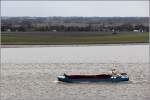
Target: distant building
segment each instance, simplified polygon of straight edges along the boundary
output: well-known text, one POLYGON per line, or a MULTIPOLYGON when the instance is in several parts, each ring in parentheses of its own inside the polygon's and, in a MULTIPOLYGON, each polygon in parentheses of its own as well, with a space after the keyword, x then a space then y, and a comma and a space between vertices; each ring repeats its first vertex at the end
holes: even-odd
POLYGON ((114 28, 113 30, 112 28, 112 32, 115 32, 114 28))
POLYGON ((57 32, 57 30, 52 30, 52 32, 57 32))
POLYGON ((134 29, 133 32, 144 32, 144 30, 142 29, 134 29))
POLYGON ((8 29, 5 31, 10 32, 11 32, 11 29, 8 29))
POLYGON ((144 30, 143 29, 139 29, 139 32, 144 32, 144 30))
POLYGON ((114 29, 112 29, 112 31, 113 33, 111 34, 117 34, 117 31, 114 29))
POLYGON ((133 30, 133 32, 139 32, 139 30, 133 30))

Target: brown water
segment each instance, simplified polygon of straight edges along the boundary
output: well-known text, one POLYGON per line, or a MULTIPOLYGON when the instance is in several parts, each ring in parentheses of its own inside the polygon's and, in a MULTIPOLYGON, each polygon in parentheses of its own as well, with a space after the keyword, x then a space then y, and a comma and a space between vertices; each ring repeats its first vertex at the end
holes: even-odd
POLYGON ((61 74, 59 73, 75 71, 78 72, 101 72, 110 70, 112 68, 113 64, 93 64, 91 63, 87 64, 80 63, 82 64, 58 64, 54 63, 56 64, 2 64, 2 71, 1 69, 2 75, 2 81, 1 79, 2 84, 1 88, 2 90, 1 99, 4 100, 105 100, 150 100, 149 92, 149 83, 148 79, 149 77, 148 64, 144 63, 130 64, 116 64, 119 65, 118 70, 125 72, 127 72, 130 78, 130 81, 126 82, 112 83, 103 83, 105 82, 97 83, 73 83, 73 84, 57 82, 57 81, 56 77, 61 74))

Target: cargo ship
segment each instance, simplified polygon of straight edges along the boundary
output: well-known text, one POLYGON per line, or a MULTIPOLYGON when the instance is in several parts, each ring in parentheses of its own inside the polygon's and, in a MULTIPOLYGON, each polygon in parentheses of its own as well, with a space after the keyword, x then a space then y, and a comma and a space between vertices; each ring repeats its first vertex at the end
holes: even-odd
POLYGON ((79 82, 115 82, 128 81, 129 79, 128 75, 125 73, 116 73, 112 71, 112 73, 107 73, 93 74, 80 74, 82 73, 78 74, 72 74, 64 73, 64 74, 57 77, 58 81, 73 83, 76 82, 74 83, 79 82))

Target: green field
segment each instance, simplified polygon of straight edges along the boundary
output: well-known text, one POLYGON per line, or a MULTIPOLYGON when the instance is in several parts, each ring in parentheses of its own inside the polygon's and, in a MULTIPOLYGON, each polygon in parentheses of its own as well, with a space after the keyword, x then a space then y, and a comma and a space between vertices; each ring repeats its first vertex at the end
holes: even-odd
POLYGON ((113 33, 89 32, 9 32, 9 33, 4 32, 2 33, 1 34, 1 44, 7 44, 12 45, 10 44, 18 45, 18 44, 22 45, 27 44, 25 45, 36 44, 42 45, 43 44, 49 44, 53 45, 58 44, 106 44, 104 43, 108 44, 129 43, 148 43, 149 41, 149 33, 147 32, 142 33, 126 32, 119 33, 115 35, 111 34, 113 33))

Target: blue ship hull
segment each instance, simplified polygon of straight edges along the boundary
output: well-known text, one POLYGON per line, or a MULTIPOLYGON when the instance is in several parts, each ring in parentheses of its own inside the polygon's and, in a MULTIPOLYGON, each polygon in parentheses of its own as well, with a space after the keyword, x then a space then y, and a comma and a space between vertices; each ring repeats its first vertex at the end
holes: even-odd
POLYGON ((85 77, 74 79, 75 78, 70 78, 64 75, 60 75, 62 76, 58 76, 57 78, 59 81, 72 83, 85 82, 115 82, 128 81, 129 79, 130 78, 126 75, 116 76, 114 76, 103 78, 93 78, 95 77, 91 78, 93 77, 89 78, 85 78, 87 77, 83 78, 85 77))

